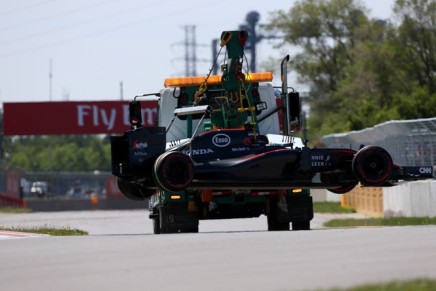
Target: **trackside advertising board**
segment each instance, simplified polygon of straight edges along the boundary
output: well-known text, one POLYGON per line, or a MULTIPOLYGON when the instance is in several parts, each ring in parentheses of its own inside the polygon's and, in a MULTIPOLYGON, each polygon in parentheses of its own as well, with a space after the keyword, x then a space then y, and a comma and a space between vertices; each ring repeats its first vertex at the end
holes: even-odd
MULTIPOLYGON (((119 134, 130 129, 128 101, 84 101, 80 102, 72 101, 64 102, 42 102, 20 103, 3 103, 4 135, 52 135, 75 134, 119 134)), ((143 126, 151 127, 155 125, 157 109, 157 101, 141 101, 142 108, 143 126)))

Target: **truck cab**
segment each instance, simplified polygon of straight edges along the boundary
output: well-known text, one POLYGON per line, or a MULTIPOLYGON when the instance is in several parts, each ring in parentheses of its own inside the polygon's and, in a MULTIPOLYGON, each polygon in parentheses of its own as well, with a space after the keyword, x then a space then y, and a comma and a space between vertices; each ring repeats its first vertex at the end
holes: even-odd
POLYGON ((112 137, 112 172, 117 176, 120 190, 126 197, 136 200, 149 200, 150 217, 154 223, 154 233, 198 232, 200 220, 210 219, 248 218, 263 215, 268 216, 268 230, 289 230, 291 223, 294 230, 308 230, 313 216, 313 206, 309 190, 301 187, 287 185, 305 145, 303 141, 291 134, 291 126, 299 125, 300 115, 299 97, 297 92, 287 93, 286 70, 287 56, 282 63, 282 89, 278 90, 271 85, 273 75, 269 72, 244 72, 244 55, 243 50, 248 34, 244 31, 224 31, 221 37, 221 47, 226 49, 229 60, 221 66, 222 75, 166 78, 164 82, 165 88, 158 93, 138 95, 130 103, 131 130, 120 137, 112 137), (155 98, 158 97, 158 109, 155 127, 149 128, 142 127, 140 98, 155 98), (288 110, 289 105, 293 107, 293 111, 288 110))
MULTIPOLYGON (((304 148, 304 143, 300 138, 283 135, 281 91, 271 85, 272 73, 251 74, 247 87, 248 94, 255 96, 253 103, 257 104, 253 123, 253 116, 247 114, 240 125, 227 128, 221 125, 223 117, 214 115, 221 115, 222 102, 228 102, 224 96, 225 91, 217 75, 209 77, 208 88, 205 92, 205 100, 191 110, 205 105, 209 107, 210 113, 175 114, 175 111, 185 109, 186 113, 207 76, 193 77, 169 78, 165 80, 166 89, 160 91, 160 98, 158 103, 157 126, 166 129, 166 151, 177 150, 191 156, 195 162, 200 163, 204 160, 229 159, 252 155, 251 148, 238 141, 241 132, 248 132, 242 139, 250 138, 252 129, 270 146, 277 145, 283 146, 291 144, 296 148, 304 148), (200 146, 185 146, 194 138, 200 146), (230 150, 222 150, 225 143, 235 143, 229 145, 230 150), (247 130, 244 126, 254 124, 255 128, 247 130)), ((247 185, 240 189, 220 186, 216 189, 204 186, 198 189, 179 191, 167 191, 159 188, 151 197, 149 203, 150 217, 154 222, 154 233, 197 232, 200 220, 211 219, 251 218, 266 214, 268 218, 268 230, 289 230, 291 222, 294 230, 310 229, 310 221, 313 217, 312 201, 309 190, 300 188, 252 189, 247 185)), ((259 169, 260 176, 269 169, 259 169)))

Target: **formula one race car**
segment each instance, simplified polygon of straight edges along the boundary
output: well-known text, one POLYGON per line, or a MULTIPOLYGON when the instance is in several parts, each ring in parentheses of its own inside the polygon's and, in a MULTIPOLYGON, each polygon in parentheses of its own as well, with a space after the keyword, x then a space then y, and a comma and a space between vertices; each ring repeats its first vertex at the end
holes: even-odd
POLYGON ((288 188, 326 188, 335 193, 345 193, 350 191, 360 182, 362 186, 393 186, 400 180, 410 180, 427 179, 433 177, 432 167, 403 167, 393 164, 390 154, 383 148, 376 146, 366 146, 357 151, 349 149, 311 148, 305 147, 298 139, 296 143, 290 138, 286 143, 280 135, 262 135, 251 129, 223 129, 207 131, 185 140, 166 151, 165 128, 141 128, 127 132, 120 140, 120 148, 128 141, 129 155, 128 160, 116 162, 117 168, 116 175, 133 184, 126 182, 126 186, 138 189, 151 189, 158 187, 171 192, 176 192, 188 189, 203 189, 207 188, 220 189, 257 189, 262 190, 288 188))

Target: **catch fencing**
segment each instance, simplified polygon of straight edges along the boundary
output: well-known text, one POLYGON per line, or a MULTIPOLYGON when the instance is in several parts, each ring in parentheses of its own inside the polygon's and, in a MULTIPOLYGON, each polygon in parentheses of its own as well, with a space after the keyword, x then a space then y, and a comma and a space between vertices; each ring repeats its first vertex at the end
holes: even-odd
MULTIPOLYGON (((324 136, 322 142, 323 146, 331 148, 351 148, 356 150, 365 145, 376 145, 385 148, 391 155, 394 163, 405 166, 436 166, 436 118, 395 121, 390 121, 362 130, 324 136)), ((436 212, 427 211, 430 205, 435 204, 436 198, 436 192, 432 191, 436 188, 436 181, 423 181, 421 182, 412 182, 389 188, 363 188, 359 186, 349 193, 342 195, 341 201, 343 206, 349 206, 354 208, 359 212, 375 217, 398 215, 403 216, 435 216, 436 212)))
POLYGON ((98 172, 94 173, 86 172, 23 172, 20 176, 20 184, 23 198, 41 198, 45 196, 55 198, 87 198, 92 195, 104 198, 107 193, 106 189, 107 179, 111 177, 111 174, 107 172, 98 172))
POLYGON ((350 147, 357 150, 361 145, 377 145, 386 149, 392 156, 394 163, 405 166, 436 165, 436 118, 430 118, 428 119, 405 120, 399 121, 391 121, 380 124, 373 127, 361 130, 338 134, 333 134, 325 136, 322 141, 323 145, 330 148, 339 147, 350 147))

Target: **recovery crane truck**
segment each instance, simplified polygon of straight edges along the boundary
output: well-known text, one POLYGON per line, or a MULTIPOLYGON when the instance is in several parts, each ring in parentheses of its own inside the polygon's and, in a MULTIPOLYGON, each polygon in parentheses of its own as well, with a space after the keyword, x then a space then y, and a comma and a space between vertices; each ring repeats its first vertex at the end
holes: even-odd
POLYGON ((138 95, 129 104, 131 129, 120 136, 111 136, 112 173, 117 177, 119 189, 127 198, 135 200, 149 200, 150 217, 153 221, 154 233, 198 232, 200 220, 258 217, 263 214, 267 216, 268 231, 289 230, 291 225, 293 230, 309 230, 313 214, 313 204, 309 188, 324 188, 339 194, 352 190, 356 185, 384 187, 395 185, 399 180, 412 180, 433 178, 433 168, 429 167, 424 171, 419 167, 404 167, 393 164, 390 154, 383 148, 376 146, 366 146, 357 151, 350 149, 310 148, 299 138, 292 135, 293 131, 301 126, 299 93, 287 88, 287 64, 290 56, 285 57, 281 64, 281 91, 271 86, 272 72, 251 73, 244 69, 244 47, 248 36, 246 31, 224 31, 221 36, 221 50, 225 47, 228 59, 221 67, 222 75, 210 75, 194 77, 169 78, 164 81, 165 88, 157 93, 138 95), (157 120, 155 127, 143 127, 140 100, 142 98, 158 98, 157 120))

